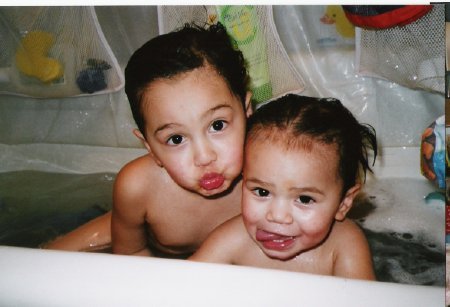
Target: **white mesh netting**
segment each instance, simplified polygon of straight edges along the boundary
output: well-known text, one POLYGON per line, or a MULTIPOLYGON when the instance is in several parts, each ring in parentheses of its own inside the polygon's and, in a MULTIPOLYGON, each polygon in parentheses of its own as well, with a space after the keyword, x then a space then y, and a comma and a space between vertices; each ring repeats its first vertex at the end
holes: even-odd
MULTIPOLYGON (((248 21, 257 23, 256 29, 259 33, 253 33, 258 39, 253 40, 258 42, 242 46, 238 45, 247 61, 249 72, 251 79, 251 88, 253 92, 253 97, 256 103, 259 103, 292 92, 298 93, 304 90, 304 83, 303 79, 296 70, 290 60, 281 42, 274 23, 272 10, 272 6, 234 6, 232 10, 242 10, 237 12, 239 20, 234 25, 224 24, 227 30, 234 40, 239 40, 234 35, 238 31, 245 32, 247 25, 242 25, 248 21), (259 72, 252 68, 253 65, 260 65, 262 61, 266 61, 265 65, 268 69, 269 84, 262 85, 258 79, 260 78, 259 72)), ((200 25, 215 23, 221 19, 220 13, 224 7, 208 6, 158 6, 159 29, 160 33, 166 33, 178 28, 182 27, 185 23, 194 22, 200 25)))
MULTIPOLYGON (((420 137, 426 126, 444 113, 444 96, 434 91, 414 90, 384 79, 368 77, 355 73, 355 56, 354 39, 344 40, 337 30, 336 24, 326 24, 321 21, 329 6, 322 5, 272 5, 274 20, 278 34, 295 68, 303 77, 305 84, 303 95, 339 98, 362 122, 368 123, 375 127, 379 141, 383 148, 387 146, 416 147, 420 145, 420 137)), ((37 99, 15 95, 0 95, 0 143, 10 145, 12 151, 0 163, 12 161, 22 162, 35 156, 37 150, 28 148, 28 144, 44 144, 49 146, 55 144, 71 144, 89 147, 80 154, 80 158, 95 147, 104 146, 110 148, 142 148, 141 142, 131 133, 135 125, 124 90, 102 95, 88 94, 70 98, 37 99), (28 155, 15 155, 19 147, 28 155)), ((125 67, 131 54, 143 44, 158 34, 157 6, 97 6, 95 11, 103 32, 121 67, 125 67)), ((4 49, 5 34, 11 35, 3 26, 2 18, 0 18, 0 67, 10 67, 14 54, 13 50, 4 49)), ((48 147, 48 151, 42 152, 38 157, 51 159, 61 150, 48 147)), ((109 151, 102 158, 106 164, 113 153, 109 151)), ((15 11, 9 7, 0 7, 0 12, 7 10, 15 11)), ((4 87, 5 78, 0 77, 0 86, 4 87)), ((185 12, 186 6, 177 6, 185 12)), ((27 18, 32 18, 32 8, 27 18)), ((0 152, 5 152, 5 147, 1 147, 0 152)))
POLYGON ((359 60, 359 72, 365 75, 380 77, 411 88, 422 89, 444 94, 445 88, 445 30, 443 26, 445 21, 445 4, 435 4, 430 12, 421 18, 407 25, 394 27, 383 30, 371 30, 358 28, 357 43, 357 56, 359 60))
POLYGON ((0 38, 2 42, 0 48, 0 93, 4 93, 43 98, 67 97, 96 94, 101 94, 116 91, 123 87, 124 79, 120 68, 104 36, 99 24, 93 7, 53 7, 4 7, 0 9, 0 38))

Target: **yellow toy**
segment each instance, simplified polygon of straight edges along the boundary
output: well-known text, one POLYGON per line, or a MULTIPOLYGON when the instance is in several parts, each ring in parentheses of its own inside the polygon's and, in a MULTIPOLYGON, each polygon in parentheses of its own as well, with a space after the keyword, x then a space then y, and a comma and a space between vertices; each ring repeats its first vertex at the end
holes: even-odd
POLYGON ((47 57, 48 53, 54 42, 54 38, 52 34, 44 31, 30 31, 21 41, 21 45, 18 49, 15 56, 17 68, 24 74, 38 79, 45 83, 49 83, 62 77, 64 72, 61 63, 55 59, 47 57))
POLYGON ((341 6, 337 5, 329 5, 326 9, 324 16, 320 19, 322 23, 327 24, 335 24, 336 30, 342 37, 347 38, 355 38, 355 30, 354 26, 347 18, 344 11, 341 6))

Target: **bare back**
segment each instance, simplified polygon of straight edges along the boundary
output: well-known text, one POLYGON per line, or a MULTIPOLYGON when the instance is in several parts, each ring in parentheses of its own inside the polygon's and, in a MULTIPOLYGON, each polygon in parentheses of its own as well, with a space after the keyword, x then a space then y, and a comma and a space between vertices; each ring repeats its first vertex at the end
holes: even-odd
POLYGON ((145 155, 127 164, 118 174, 114 188, 114 206, 112 220, 113 252, 117 253, 130 254, 141 253, 149 248, 168 254, 186 254, 194 252, 206 238, 209 233, 217 226, 240 213, 241 183, 240 179, 226 194, 207 198, 182 188, 173 181, 164 168, 157 165, 150 155, 145 155))

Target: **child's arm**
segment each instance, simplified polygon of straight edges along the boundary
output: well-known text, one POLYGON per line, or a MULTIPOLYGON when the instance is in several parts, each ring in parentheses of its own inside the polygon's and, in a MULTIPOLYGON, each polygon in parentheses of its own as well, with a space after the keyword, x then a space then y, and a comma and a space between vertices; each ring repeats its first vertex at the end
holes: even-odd
POLYGON ((374 280, 376 279, 373 267, 371 252, 366 238, 363 232, 357 225, 346 219, 344 230, 345 234, 338 239, 338 249, 336 256, 333 275, 348 278, 357 279, 374 280))
POLYGON ((111 248, 111 231, 110 227, 111 223, 111 211, 110 211, 84 224, 68 233, 53 240, 42 246, 42 248, 70 251, 99 251, 111 248))
POLYGON ((220 263, 233 264, 237 264, 234 255, 239 254, 241 251, 242 239, 246 239, 248 235, 243 225, 242 218, 240 215, 225 222, 212 231, 200 247, 189 259, 190 260, 205 262, 220 263))
POLYGON ((112 250, 114 254, 137 255, 143 255, 148 256, 152 254, 148 248, 145 215, 146 213, 145 198, 141 193, 142 190, 139 178, 133 171, 134 168, 130 168, 124 167, 118 174, 114 184, 112 217, 111 222, 112 250))

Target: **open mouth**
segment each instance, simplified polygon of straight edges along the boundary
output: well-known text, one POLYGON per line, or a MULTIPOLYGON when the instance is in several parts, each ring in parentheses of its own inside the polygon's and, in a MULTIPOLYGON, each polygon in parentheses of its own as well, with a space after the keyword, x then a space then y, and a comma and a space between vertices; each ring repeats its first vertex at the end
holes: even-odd
POLYGON ((200 185, 203 189, 208 190, 213 190, 219 188, 224 184, 225 179, 222 174, 214 173, 208 173, 203 176, 200 180, 200 185))
POLYGON ((260 242, 265 247, 263 248, 274 250, 278 250, 280 251, 289 249, 294 243, 295 241, 295 237, 291 236, 286 236, 273 233, 262 230, 257 230, 256 235, 256 240, 260 242))

